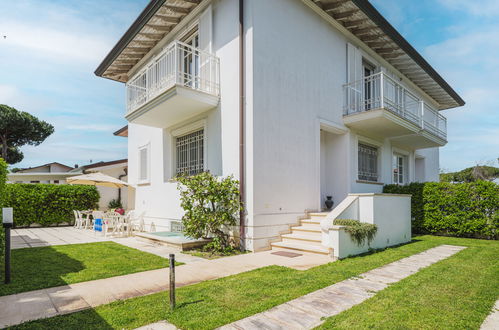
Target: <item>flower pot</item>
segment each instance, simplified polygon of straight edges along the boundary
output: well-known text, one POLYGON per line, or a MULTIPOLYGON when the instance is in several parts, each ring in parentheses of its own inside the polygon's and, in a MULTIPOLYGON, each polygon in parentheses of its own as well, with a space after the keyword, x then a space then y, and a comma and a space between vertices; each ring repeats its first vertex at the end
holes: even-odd
POLYGON ((325 205, 328 211, 330 211, 332 208, 334 204, 334 201, 332 200, 332 196, 326 196, 325 205))

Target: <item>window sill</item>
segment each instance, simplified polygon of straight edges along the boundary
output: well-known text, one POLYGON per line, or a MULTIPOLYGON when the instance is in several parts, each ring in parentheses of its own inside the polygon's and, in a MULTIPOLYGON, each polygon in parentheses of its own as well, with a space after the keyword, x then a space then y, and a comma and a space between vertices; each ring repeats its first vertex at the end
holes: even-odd
POLYGON ((370 181, 360 180, 356 180, 357 183, 366 184, 382 185, 384 185, 384 183, 380 182, 370 181))
POLYGON ((140 186, 144 186, 152 184, 149 182, 151 181, 140 181, 142 182, 138 182, 137 185, 140 186))

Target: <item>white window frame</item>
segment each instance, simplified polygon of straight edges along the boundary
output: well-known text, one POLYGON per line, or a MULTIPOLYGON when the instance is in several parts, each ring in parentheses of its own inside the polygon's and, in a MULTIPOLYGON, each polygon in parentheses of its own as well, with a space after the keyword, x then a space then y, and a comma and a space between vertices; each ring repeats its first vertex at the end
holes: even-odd
POLYGON ((183 126, 178 128, 171 131, 171 157, 172 161, 171 166, 172 170, 171 173, 171 177, 174 178, 177 174, 177 145, 176 147, 177 138, 203 129, 203 171, 207 171, 208 155, 208 146, 207 142, 208 138, 207 133, 207 126, 206 119, 203 119, 183 126))
POLYGON ((393 184, 404 185, 408 183, 408 156, 397 152, 394 152, 392 156, 392 182, 393 184), (400 175, 400 167, 399 160, 402 159, 402 175, 400 175), (397 178, 395 178, 395 175, 397 175, 397 178), (397 171, 397 173, 394 172, 397 171))
POLYGON ((150 143, 148 143, 139 147, 138 148, 138 184, 149 184, 150 182, 151 175, 150 171, 151 167, 151 152, 150 143), (144 179, 141 178, 142 167, 141 160, 141 154, 142 150, 146 150, 146 171, 147 177, 144 179))

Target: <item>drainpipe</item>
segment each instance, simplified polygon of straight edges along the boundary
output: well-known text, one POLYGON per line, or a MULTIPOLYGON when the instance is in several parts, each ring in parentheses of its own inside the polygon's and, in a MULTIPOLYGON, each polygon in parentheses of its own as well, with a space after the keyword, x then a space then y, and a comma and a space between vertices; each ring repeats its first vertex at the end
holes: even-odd
MULTIPOLYGON (((124 177, 127 176, 127 168, 124 169, 124 174, 119 175, 118 179, 120 180, 124 177)), ((121 188, 118 188, 118 201, 121 202, 121 188)))
POLYGON ((240 212, 240 238, 241 248, 244 249, 245 227, 245 203, 246 199, 245 188, 245 117, 245 86, 244 63, 245 59, 244 52, 244 0, 239 0, 239 80, 239 91, 240 95, 239 110, 239 158, 240 190, 240 200, 243 206, 240 212))

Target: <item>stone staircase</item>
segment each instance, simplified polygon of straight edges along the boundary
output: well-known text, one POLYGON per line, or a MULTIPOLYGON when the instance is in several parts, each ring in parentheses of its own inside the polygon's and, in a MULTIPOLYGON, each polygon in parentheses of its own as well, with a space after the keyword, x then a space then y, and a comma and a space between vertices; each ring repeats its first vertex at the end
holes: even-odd
POLYGON ((282 241, 271 243, 272 250, 286 250, 295 252, 299 251, 313 253, 329 255, 331 254, 330 248, 326 247, 321 244, 321 239, 322 241, 320 223, 328 213, 326 212, 322 212, 318 213, 308 213, 309 218, 300 220, 300 224, 296 226, 291 226, 291 233, 287 234, 282 234, 281 237, 282 241))

